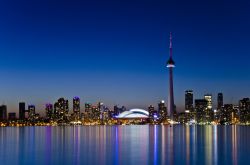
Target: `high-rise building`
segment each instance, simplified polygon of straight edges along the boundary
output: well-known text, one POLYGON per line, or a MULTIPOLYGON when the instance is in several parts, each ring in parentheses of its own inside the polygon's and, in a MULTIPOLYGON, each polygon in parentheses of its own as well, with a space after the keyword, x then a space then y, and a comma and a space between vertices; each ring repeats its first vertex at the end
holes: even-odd
POLYGON ((7 106, 6 105, 2 105, 1 107, 0 105, 0 121, 8 120, 7 119, 7 106))
POLYGON ((222 107, 220 115, 220 120, 221 124, 228 123, 232 123, 233 119, 233 115, 234 111, 233 104, 226 104, 222 107))
POLYGON ((158 114, 153 105, 150 105, 148 108, 149 115, 149 119, 152 121, 154 121, 155 118, 157 118, 158 114))
POLYGON ((20 102, 19 105, 19 118, 20 120, 24 120, 25 118, 25 102, 20 102))
POLYGON ((222 93, 218 93, 217 100, 217 110, 221 110, 221 109, 223 105, 223 94, 222 93))
POLYGON ((248 98, 243 98, 243 99, 239 101, 239 105, 240 117, 240 121, 241 123, 245 123, 250 122, 250 99, 248 98))
POLYGON ((46 117, 48 119, 52 119, 53 117, 53 105, 49 103, 45 105, 46 117))
POLYGON ((54 105, 54 112, 56 119, 64 120, 68 120, 68 115, 69 109, 68 100, 66 100, 63 98, 59 98, 57 102, 54 105))
MULTIPOLYGON (((195 114, 193 104, 193 91, 191 90, 186 90, 185 93, 185 114, 184 112, 185 116, 184 114, 185 118, 184 117, 185 121, 186 122, 187 122, 191 120, 194 120, 195 118, 195 114)), ((179 118, 180 120, 180 117, 179 118)))
POLYGON ((91 119, 93 118, 92 109, 92 104, 88 103, 85 103, 85 108, 86 118, 91 119))
POLYGON ((74 97, 73 100, 73 108, 74 118, 76 119, 80 119, 80 98, 78 97, 74 97))
POLYGON ((174 120, 175 105, 174 104, 174 98, 173 81, 173 69, 175 66, 175 62, 173 61, 172 54, 172 33, 170 33, 170 46, 169 48, 170 52, 170 56, 167 62, 167 66, 169 69, 169 86, 168 103, 168 112, 169 110, 168 114, 170 115, 170 119, 174 120))
POLYGON ((196 99, 195 101, 195 105, 196 121, 199 123, 204 123, 208 122, 207 119, 207 113, 208 101, 205 99, 196 99))
POLYGON ((35 116, 35 106, 33 105, 28 105, 28 120, 34 120, 35 116))
POLYGON ((158 109, 159 117, 162 121, 163 120, 166 118, 167 114, 167 106, 166 108, 164 100, 160 101, 158 104, 158 109))
POLYGON ((212 108, 212 95, 210 94, 206 94, 205 96, 204 94, 204 99, 207 100, 207 106, 205 114, 206 112, 206 121, 208 122, 212 122, 214 119, 214 112, 212 108))
POLYGON ((186 90, 185 93, 185 110, 186 110, 190 112, 193 110, 193 91, 191 90, 186 90))

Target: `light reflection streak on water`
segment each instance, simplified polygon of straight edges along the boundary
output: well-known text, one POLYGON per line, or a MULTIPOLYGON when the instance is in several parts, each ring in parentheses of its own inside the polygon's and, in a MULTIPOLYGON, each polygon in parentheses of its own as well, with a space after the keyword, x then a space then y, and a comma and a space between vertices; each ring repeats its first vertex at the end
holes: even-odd
POLYGON ((189 165, 190 163, 190 126, 186 126, 185 129, 186 127, 186 133, 185 131, 186 139, 186 164, 189 165))
POLYGON ((0 165, 19 164, 19 165, 34 164, 45 164, 49 165, 56 164, 111 164, 120 165, 134 164, 138 165, 151 164, 215 164, 242 164, 250 162, 250 157, 248 153, 250 153, 249 141, 250 137, 250 127, 246 126, 182 126, 181 125, 172 127, 166 126, 117 126, 111 127, 107 126, 85 127, 80 126, 74 127, 18 127, 0 128, 0 165), (38 161, 39 163, 33 162, 38 161))
POLYGON ((164 128, 166 127, 162 126, 161 125, 162 139, 162 143, 161 147, 162 151, 161 150, 162 154, 161 152, 162 156, 161 157, 162 163, 160 164, 166 164, 166 156, 165 158, 166 152, 166 147, 167 149, 166 144, 166 138, 165 133, 166 135, 165 130, 164 128))
POLYGON ((157 165, 158 164, 157 159, 158 154, 157 153, 158 150, 157 145, 157 138, 158 140, 157 133, 157 127, 158 126, 154 125, 154 165, 157 165))
POLYGON ((218 164, 218 149, 217 146, 218 148, 217 144, 218 146, 217 140, 218 142, 217 126, 218 125, 214 125, 213 128, 213 164, 218 164))
POLYGON ((118 152, 119 148, 118 150, 119 145, 118 140, 118 127, 115 127, 115 156, 114 161, 115 159, 114 165, 118 165, 119 164, 118 159, 118 152))
POLYGON ((237 126, 233 125, 235 126, 232 126, 232 152, 233 164, 236 165, 238 164, 237 159, 237 149, 238 151, 237 144, 237 126))
POLYGON ((209 126, 205 126, 205 147, 206 145, 205 154, 206 164, 212 164, 212 159, 213 161, 212 156, 212 134, 211 127, 213 126, 207 125, 209 126))

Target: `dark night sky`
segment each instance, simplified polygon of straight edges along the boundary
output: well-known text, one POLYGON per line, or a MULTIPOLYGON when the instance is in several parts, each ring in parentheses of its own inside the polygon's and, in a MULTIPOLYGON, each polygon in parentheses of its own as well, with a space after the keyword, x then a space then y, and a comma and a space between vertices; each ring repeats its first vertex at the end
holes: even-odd
POLYGON ((184 90, 193 89, 195 98, 200 98, 207 93, 212 93, 215 99, 218 92, 224 92, 225 103, 237 103, 240 98, 250 96, 250 0, 237 0, 179 1, 135 0, 93 1, 81 1, 71 0, 67 1, 41 0, 1 0, 0 5, 0 73, 1 77, 0 86, 0 101, 8 105, 8 111, 17 111, 19 101, 24 101, 28 104, 36 104, 39 109, 43 109, 44 103, 53 102, 58 98, 62 96, 72 100, 73 96, 79 96, 82 102, 96 102, 100 100, 111 107, 115 104, 124 105, 130 108, 138 107, 145 108, 150 104, 156 105, 159 100, 167 99, 168 72, 165 64, 168 57, 169 31, 173 32, 173 55, 176 65, 174 72, 175 98, 178 110, 183 110, 184 98, 184 90))

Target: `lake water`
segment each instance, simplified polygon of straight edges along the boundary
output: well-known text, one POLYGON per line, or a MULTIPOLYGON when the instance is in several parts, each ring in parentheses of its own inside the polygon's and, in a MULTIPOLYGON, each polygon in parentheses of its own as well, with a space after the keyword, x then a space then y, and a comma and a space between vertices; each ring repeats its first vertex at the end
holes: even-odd
POLYGON ((152 125, 134 125, 132 126, 90 126, 32 127, 0 127, 0 165, 7 165, 18 164, 23 165, 40 164, 44 165, 65 164, 72 164, 76 165, 84 164, 89 165, 100 164, 129 165, 127 164, 143 165, 150 164, 154 165, 163 164, 233 164, 250 164, 250 127, 246 126, 194 126, 176 125, 172 127, 168 126, 152 125))

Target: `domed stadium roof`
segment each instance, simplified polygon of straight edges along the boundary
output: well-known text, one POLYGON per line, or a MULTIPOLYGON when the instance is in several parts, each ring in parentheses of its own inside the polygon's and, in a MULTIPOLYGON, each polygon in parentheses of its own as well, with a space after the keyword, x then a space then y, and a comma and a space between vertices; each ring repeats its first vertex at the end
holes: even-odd
POLYGON ((125 111, 118 115, 116 118, 148 118, 149 114, 148 111, 141 109, 134 108, 136 109, 132 109, 128 111, 125 111))

